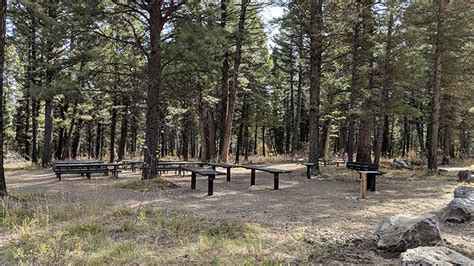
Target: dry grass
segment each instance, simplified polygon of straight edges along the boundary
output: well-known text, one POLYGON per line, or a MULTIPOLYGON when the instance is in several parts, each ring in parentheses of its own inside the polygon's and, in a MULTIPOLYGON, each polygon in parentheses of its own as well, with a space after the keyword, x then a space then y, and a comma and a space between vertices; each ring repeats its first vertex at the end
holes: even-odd
POLYGON ((185 263, 212 264, 279 264, 284 259, 276 251, 285 251, 302 258, 307 257, 311 250, 306 248, 304 242, 288 234, 277 241, 271 233, 257 224, 198 218, 193 214, 171 210, 117 208, 110 205, 98 203, 84 205, 69 203, 52 203, 42 194, 21 194, 17 193, 2 200, 0 218, 2 231, 8 236, 7 241, 0 242, 0 264, 47 264, 177 264, 185 263))
POLYGON ((24 161, 21 161, 17 162, 11 162, 4 165, 4 169, 7 171, 22 170, 26 170, 31 171, 40 169, 40 166, 32 163, 28 161, 22 162, 24 161))

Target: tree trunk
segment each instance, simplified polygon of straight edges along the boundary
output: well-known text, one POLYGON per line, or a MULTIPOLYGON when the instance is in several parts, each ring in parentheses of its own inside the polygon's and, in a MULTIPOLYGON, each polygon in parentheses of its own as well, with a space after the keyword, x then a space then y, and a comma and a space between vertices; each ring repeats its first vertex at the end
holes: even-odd
POLYGON ((45 120, 44 129, 43 146, 42 163, 42 167, 46 168, 50 165, 52 157, 52 152, 53 130, 53 104, 52 99, 47 99, 45 102, 45 115, 44 122, 45 120))
POLYGON ((116 100, 114 100, 112 109, 111 114, 111 122, 110 133, 110 137, 109 142, 110 140, 109 155, 109 162, 112 163, 115 161, 115 141, 117 118, 117 114, 116 105, 118 104, 116 100))
POLYGON ((32 106, 32 144, 31 159, 34 164, 38 164, 38 145, 37 141, 38 137, 38 122, 39 110, 40 106, 39 101, 34 98, 33 97, 32 106))
POLYGON ((266 145, 265 130, 265 126, 263 126, 262 129, 262 154, 265 158, 266 154, 266 145))
POLYGON ((303 39, 303 32, 301 29, 300 32, 298 42, 298 51, 299 55, 298 72, 297 95, 296 115, 295 119, 293 136, 292 143, 292 154, 295 154, 295 152, 300 150, 300 140, 301 136, 300 135, 301 117, 303 94, 302 88, 303 76, 303 68, 302 63, 304 55, 303 39))
POLYGON ((0 113, 1 111, 0 118, 0 196, 3 197, 7 195, 7 190, 4 171, 4 162, 3 158, 4 156, 3 152, 4 134, 4 108, 3 104, 4 100, 4 93, 3 89, 4 77, 5 52, 5 46, 6 24, 6 12, 7 0, 1 0, 0 5, 1 10, 0 11, 0 32, 1 36, 0 41, 0 113))
POLYGON ((258 153, 258 128, 259 127, 255 126, 254 137, 254 155, 257 155, 258 153))
POLYGON ((121 161, 125 158, 125 154, 127 141, 128 125, 128 118, 127 113, 128 115, 128 105, 126 105, 125 108, 122 113, 122 118, 121 122, 120 135, 119 145, 118 156, 118 160, 121 161))
POLYGON ((387 29, 386 47, 385 51, 384 78, 384 85, 382 86, 381 97, 381 109, 377 131, 377 138, 376 143, 374 163, 379 165, 382 151, 384 136, 386 134, 385 130, 386 128, 385 121, 387 111, 386 103, 388 102, 389 92, 392 88, 392 65, 391 61, 392 49, 392 44, 393 22, 394 18, 392 9, 389 3, 388 8, 389 15, 387 29))
POLYGON ((352 57, 351 80, 349 106, 347 148, 348 161, 351 162, 353 161, 353 156, 355 148, 355 134, 356 112, 356 103, 359 96, 358 88, 359 82, 359 69, 360 53, 359 49, 360 45, 359 43, 360 26, 362 19, 360 8, 360 0, 357 0, 355 4, 356 6, 357 20, 354 24, 354 28, 352 46, 352 57))
POLYGON ((309 127, 309 156, 308 161, 311 163, 315 163, 315 167, 311 168, 314 174, 319 174, 319 116, 320 94, 321 61, 322 53, 322 35, 323 25, 322 0, 311 1, 311 13, 310 46, 310 97, 309 120, 310 120, 309 127))
POLYGON ((238 83, 239 68, 241 60, 241 50, 244 36, 245 26, 245 20, 247 7, 251 0, 242 0, 241 5, 239 23, 237 36, 236 43, 236 48, 234 54, 234 67, 231 86, 229 87, 228 102, 227 101, 226 118, 224 128, 224 134, 223 139, 222 148, 220 152, 220 159, 223 163, 228 161, 228 157, 230 145, 233 117, 235 106, 236 94, 238 83))
POLYGON ((438 8, 437 34, 436 43, 436 53, 434 66, 433 83, 432 90, 430 118, 429 122, 430 124, 429 128, 430 132, 429 136, 430 136, 428 148, 428 169, 433 170, 437 170, 437 160, 438 138, 439 125, 440 93, 442 73, 442 67, 441 62, 443 54, 444 46, 444 30, 445 13, 447 6, 448 0, 440 0, 438 8))
MULTIPOLYGON (((219 117, 219 130, 220 134, 219 139, 219 151, 222 151, 224 142, 224 129, 226 118, 227 106, 228 102, 227 100, 229 92, 229 52, 225 51, 223 58, 221 72, 222 77, 221 82, 221 97, 219 117)), ((221 0, 221 21, 220 26, 224 31, 226 26, 228 17, 227 6, 227 0, 221 0)))
POLYGON ((80 152, 79 148, 80 146, 80 140, 82 123, 82 119, 80 118, 79 118, 76 123, 75 130, 73 134, 72 133, 71 152, 71 156, 73 159, 77 159, 76 158, 80 152))
POLYGON ((240 163, 240 156, 242 152, 244 144, 243 138, 244 132, 244 130, 246 126, 247 120, 247 115, 248 109, 247 111, 248 106, 247 101, 247 95, 245 95, 243 99, 242 111, 240 121, 237 143, 235 157, 235 163, 238 164, 240 163))

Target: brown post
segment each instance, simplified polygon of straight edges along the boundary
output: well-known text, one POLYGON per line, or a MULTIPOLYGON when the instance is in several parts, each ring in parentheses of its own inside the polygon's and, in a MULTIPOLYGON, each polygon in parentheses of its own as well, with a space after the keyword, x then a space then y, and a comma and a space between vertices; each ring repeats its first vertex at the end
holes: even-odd
POLYGON ((255 170, 253 169, 251 169, 251 185, 250 183, 251 187, 253 185, 255 185, 255 170))
POLYGON ((278 173, 274 173, 274 190, 278 190, 279 188, 279 175, 278 173))
POLYGON ((367 173, 363 172, 361 172, 361 191, 360 198, 365 199, 367 195, 367 173))

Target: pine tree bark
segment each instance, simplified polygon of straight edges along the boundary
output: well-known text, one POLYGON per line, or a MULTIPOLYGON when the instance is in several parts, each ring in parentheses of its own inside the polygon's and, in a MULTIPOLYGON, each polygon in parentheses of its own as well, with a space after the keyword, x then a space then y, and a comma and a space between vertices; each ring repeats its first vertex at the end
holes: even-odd
POLYGON ((308 161, 311 163, 315 163, 315 167, 311 168, 314 174, 319 174, 319 116, 320 94, 321 61, 322 59, 322 35, 323 25, 322 0, 313 0, 311 3, 311 17, 310 40, 310 88, 309 127, 309 156, 308 161))
MULTIPOLYGON (((220 105, 219 120, 219 151, 223 150, 224 138, 224 128, 226 119, 227 105, 228 101, 227 100, 229 92, 229 52, 225 51, 223 58, 221 70, 221 76, 222 74, 221 83, 221 89, 220 93, 221 99, 220 105)), ((220 26, 224 31, 227 23, 228 15, 227 8, 228 0, 221 0, 221 21, 220 26)))
POLYGON ((362 19, 360 7, 360 0, 357 0, 355 6, 356 4, 357 21, 354 23, 352 47, 352 57, 351 78, 351 82, 350 91, 348 125, 347 144, 347 148, 348 162, 352 162, 355 149, 355 134, 356 112, 356 106, 357 100, 359 96, 358 86, 359 82, 359 69, 360 53, 359 49, 360 45, 360 27, 362 19))
POLYGON ((444 48, 445 14, 449 0, 440 0, 438 7, 437 30, 435 59, 432 89, 430 117, 429 122, 429 138, 427 147, 428 151, 428 169, 432 170, 436 170, 438 164, 437 159, 438 139, 440 108, 440 95, 442 72, 442 60, 444 48))
POLYGON ((127 117, 128 111, 128 105, 126 104, 124 109, 122 112, 122 116, 120 130, 120 136, 118 154, 118 160, 121 161, 125 158, 125 154, 127 141, 128 127, 128 115, 127 117))
POLYGON ((4 141, 4 105, 3 107, 4 99, 4 93, 3 89, 4 77, 5 52, 5 46, 6 24, 6 12, 7 0, 0 0, 0 35, 1 33, 0 42, 0 113, 1 111, 0 118, 0 196, 3 197, 7 195, 7 190, 4 171, 4 159, 3 161, 4 153, 3 147, 4 141))
POLYGON ((302 87, 303 83, 303 64, 302 64, 304 56, 303 37, 303 32, 301 28, 299 35, 298 42, 298 48, 299 58, 297 74, 298 75, 297 92, 296 116, 295 119, 293 136, 292 143, 292 154, 294 155, 296 151, 298 151, 301 149, 300 144, 300 138, 301 138, 300 134, 301 118, 303 91, 302 87))
POLYGON ((384 85, 382 86, 381 97, 381 109, 379 115, 379 120, 377 130, 377 136, 375 152, 374 161, 375 164, 379 165, 381 156, 384 136, 386 127, 385 126, 386 119, 385 119, 387 111, 386 108, 387 108, 385 103, 387 103, 389 99, 389 92, 392 87, 392 64, 391 60, 392 54, 392 44, 393 24, 394 18, 392 8, 389 3, 388 8, 389 15, 387 27, 387 32, 385 52, 384 73, 384 85))
POLYGON ((118 103, 117 100, 114 100, 113 102, 113 106, 111 112, 111 118, 110 133, 109 142, 110 140, 109 155, 109 162, 112 163, 115 161, 115 145, 117 117, 117 112, 116 107, 118 103))
POLYGON ((44 122, 45 120, 44 129, 43 146, 42 163, 42 167, 46 168, 50 165, 52 157, 53 125, 53 100, 50 98, 45 100, 45 105, 44 122))
POLYGON ((230 146, 233 117, 235 107, 236 93, 238 85, 238 80, 239 70, 241 59, 241 55, 242 45, 244 37, 245 27, 245 20, 247 11, 247 7, 251 0, 242 0, 241 3, 239 23, 236 42, 236 48, 234 54, 234 62, 232 79, 231 86, 229 86, 228 103, 227 101, 226 118, 224 128, 224 133, 222 145, 222 148, 220 152, 220 160, 227 163, 230 146))

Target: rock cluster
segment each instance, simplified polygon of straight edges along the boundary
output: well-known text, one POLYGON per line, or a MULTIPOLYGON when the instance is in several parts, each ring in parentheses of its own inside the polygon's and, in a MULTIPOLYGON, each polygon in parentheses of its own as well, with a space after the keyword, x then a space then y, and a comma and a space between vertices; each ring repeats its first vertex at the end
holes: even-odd
MULTIPOLYGON (((375 233, 377 237, 377 248, 383 250, 394 252, 404 252, 400 254, 401 263, 405 265, 474 265, 473 260, 461 254, 446 247, 436 245, 441 244, 441 238, 437 223, 437 217, 433 214, 415 217, 398 215, 385 218, 378 227, 375 233)), ((439 221, 451 223, 462 223, 471 221, 474 211, 474 188, 468 187, 459 187, 454 192, 454 198, 448 205, 440 217, 439 221)))

